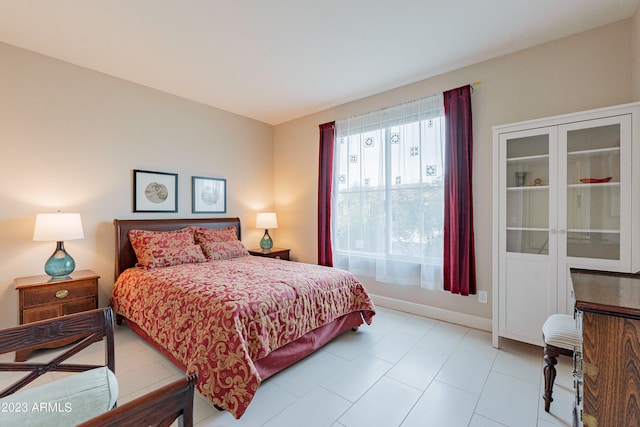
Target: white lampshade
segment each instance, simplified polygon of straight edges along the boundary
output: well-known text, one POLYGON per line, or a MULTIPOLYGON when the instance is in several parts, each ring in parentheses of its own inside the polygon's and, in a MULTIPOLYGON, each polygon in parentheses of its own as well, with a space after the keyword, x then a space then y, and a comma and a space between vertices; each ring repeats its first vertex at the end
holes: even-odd
POLYGON ((263 213, 258 213, 256 221, 256 228, 265 229, 274 229, 278 227, 276 213, 270 212, 265 212, 263 213))
POLYGON ((84 238, 82 223, 80 214, 76 213, 55 213, 51 214, 37 214, 34 230, 33 241, 64 241, 84 238))

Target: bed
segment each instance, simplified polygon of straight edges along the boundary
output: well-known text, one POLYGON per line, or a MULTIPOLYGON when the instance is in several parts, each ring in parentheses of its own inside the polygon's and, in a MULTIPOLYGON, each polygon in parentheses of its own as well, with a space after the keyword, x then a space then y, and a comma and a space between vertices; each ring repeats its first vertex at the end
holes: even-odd
POLYGON ((125 319, 130 328, 165 355, 188 374, 198 374, 197 389, 217 407, 228 411, 236 418, 240 418, 250 403, 261 381, 307 356, 342 333, 357 328, 364 323, 370 324, 375 312, 375 307, 363 286, 351 273, 337 269, 264 257, 250 256, 240 241, 241 231, 239 218, 186 219, 114 220, 116 243, 115 274, 116 280, 111 300, 118 324, 125 319), (191 248, 187 243, 189 232, 192 236, 191 248))

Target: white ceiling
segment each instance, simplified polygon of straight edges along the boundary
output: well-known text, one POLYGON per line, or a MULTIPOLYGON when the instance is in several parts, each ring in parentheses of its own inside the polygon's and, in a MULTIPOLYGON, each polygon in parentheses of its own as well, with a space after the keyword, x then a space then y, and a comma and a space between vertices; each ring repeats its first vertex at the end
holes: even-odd
POLYGON ((640 0, 216 0, 0 0, 0 41, 271 124, 278 124, 351 101, 515 51, 631 17, 640 0))

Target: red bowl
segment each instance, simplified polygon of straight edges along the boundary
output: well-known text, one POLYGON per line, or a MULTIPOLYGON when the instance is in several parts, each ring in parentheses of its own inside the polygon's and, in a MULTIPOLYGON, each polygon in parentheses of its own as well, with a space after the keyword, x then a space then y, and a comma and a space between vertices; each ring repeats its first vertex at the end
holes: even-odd
POLYGON ((604 183, 609 182, 612 178, 613 177, 609 177, 600 179, 594 178, 581 178, 580 181, 582 183, 604 183))

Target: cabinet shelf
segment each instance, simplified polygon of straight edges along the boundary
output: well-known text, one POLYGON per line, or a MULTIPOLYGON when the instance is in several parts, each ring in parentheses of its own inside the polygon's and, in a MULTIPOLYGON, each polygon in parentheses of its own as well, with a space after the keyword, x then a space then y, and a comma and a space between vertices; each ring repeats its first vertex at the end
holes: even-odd
POLYGON ((547 228, 527 227, 506 227, 507 231, 538 231, 547 232, 550 230, 547 228))
POLYGON ((598 154, 620 154, 620 146, 616 147, 611 147, 595 149, 575 151, 571 151, 567 152, 567 156, 572 158, 575 157, 591 157, 598 154))
POLYGON ((527 185, 523 186, 511 186, 507 187, 507 191, 533 191, 548 190, 550 186, 546 185, 527 185))
POLYGON ((567 187, 572 189, 576 188, 579 189, 583 189, 597 187, 603 188, 606 187, 620 187, 620 182, 607 182, 603 183, 584 183, 572 184, 568 184, 567 187))
MULTIPOLYGON (((620 230, 612 229, 567 229, 566 232, 569 233, 591 233, 612 234, 620 234, 620 230)), ((549 232, 549 228, 527 227, 507 227, 506 230, 509 231, 536 231, 549 232)))
POLYGON ((548 162, 549 156, 548 154, 545 154, 541 155, 526 156, 518 157, 513 157, 505 160, 509 163, 528 163, 541 162, 543 161, 548 162))
POLYGON ((620 234, 620 230, 612 229, 566 229, 567 233, 591 233, 610 234, 620 234))

